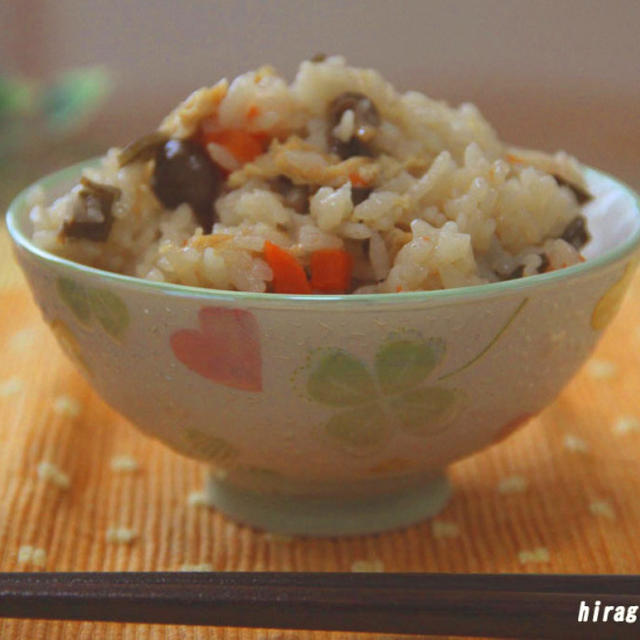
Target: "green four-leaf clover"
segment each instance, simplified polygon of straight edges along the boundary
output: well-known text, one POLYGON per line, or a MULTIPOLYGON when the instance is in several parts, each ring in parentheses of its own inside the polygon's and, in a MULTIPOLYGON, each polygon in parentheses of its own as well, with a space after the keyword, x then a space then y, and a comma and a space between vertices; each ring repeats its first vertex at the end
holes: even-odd
POLYGON ((382 345, 375 355, 372 372, 358 359, 346 351, 337 349, 324 351, 311 367, 307 382, 307 393, 311 399, 337 409, 322 428, 326 436, 342 448, 353 453, 363 454, 375 449, 389 438, 394 427, 414 436, 428 436, 438 432, 453 420, 460 408, 462 394, 459 390, 424 384, 427 378, 443 358, 446 345, 442 339, 416 340, 393 338, 382 345))
POLYGON ((57 291, 61 299, 71 310, 79 321, 86 326, 90 325, 93 315, 107 333, 117 340, 121 338, 129 323, 129 313, 125 304, 118 296, 106 289, 88 288, 69 278, 59 277, 56 282, 57 291))

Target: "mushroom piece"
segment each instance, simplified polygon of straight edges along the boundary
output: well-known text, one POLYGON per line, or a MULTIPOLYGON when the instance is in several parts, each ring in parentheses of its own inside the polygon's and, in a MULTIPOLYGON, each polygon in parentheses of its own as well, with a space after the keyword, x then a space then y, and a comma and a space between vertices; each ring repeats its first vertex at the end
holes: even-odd
POLYGON ((174 209, 183 203, 189 204, 196 216, 200 225, 208 232, 211 228, 215 218, 213 204, 221 189, 224 181, 222 170, 212 161, 208 153, 198 144, 189 140, 170 139, 156 151, 154 171, 151 180, 151 187, 155 195, 166 208, 174 209))
POLYGON ((574 194, 579 205, 585 204, 593 199, 593 195, 581 186, 556 173, 552 173, 553 176, 559 186, 564 186, 570 189, 574 194))
POLYGON ((328 141, 329 149, 343 159, 355 156, 372 156, 373 154, 370 144, 375 136, 377 128, 381 122, 378 110, 374 103, 365 94, 354 92, 346 92, 339 95, 329 104, 327 116, 328 120, 328 141), (354 123, 352 136, 346 141, 342 140, 335 135, 334 129, 341 121, 344 113, 349 110, 353 112, 354 123))
POLYGON ((85 176, 81 176, 80 182, 82 189, 78 192, 73 212, 72 218, 63 224, 62 233, 63 237, 87 239, 93 241, 106 241, 110 232, 113 222, 112 205, 121 195, 121 190, 110 185, 105 185, 94 182, 85 176))
POLYGON ((577 250, 581 249, 590 239, 590 235, 588 231, 585 217, 581 215, 578 215, 566 226, 561 236, 561 239, 572 245, 577 250))
POLYGON ((270 184, 274 190, 282 196, 284 204, 289 207, 300 213, 309 213, 309 198, 311 191, 310 185, 306 184, 296 184, 288 177, 284 175, 279 175, 270 181, 270 184))
POLYGON ((130 143, 120 151, 117 157, 119 168, 135 162, 145 162, 154 158, 157 152, 169 139, 165 134, 156 131, 141 137, 130 143))
POLYGON ((352 187, 351 192, 351 199, 355 207, 360 204, 366 200, 370 195, 373 191, 373 188, 367 187, 352 187))

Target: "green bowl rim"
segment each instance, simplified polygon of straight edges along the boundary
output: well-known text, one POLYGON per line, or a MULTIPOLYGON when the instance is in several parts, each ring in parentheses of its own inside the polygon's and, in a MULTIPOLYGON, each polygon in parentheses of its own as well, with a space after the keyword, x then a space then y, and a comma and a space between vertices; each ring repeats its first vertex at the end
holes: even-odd
MULTIPOLYGON (((20 231, 17 220, 31 190, 39 186, 45 189, 57 184, 70 181, 84 169, 94 166, 102 159, 98 157, 78 163, 43 177, 21 191, 10 204, 6 217, 8 230, 15 244, 46 261, 76 271, 124 284, 142 287, 171 295, 187 294, 204 298, 258 304, 289 303, 295 306, 313 302, 315 307, 319 302, 334 305, 338 302, 361 305, 419 302, 442 300, 452 301, 456 299, 463 300, 479 297, 490 297, 510 291, 524 291, 540 285, 551 284, 590 273, 622 259, 640 248, 640 227, 626 240, 618 246, 591 260, 552 272, 514 280, 455 288, 438 290, 389 293, 329 295, 317 294, 310 295, 265 293, 211 289, 149 280, 98 269, 60 257, 37 247, 20 231)), ((640 197, 630 186, 605 172, 585 166, 586 175, 592 174, 609 179, 635 200, 637 211, 640 217, 640 197)))

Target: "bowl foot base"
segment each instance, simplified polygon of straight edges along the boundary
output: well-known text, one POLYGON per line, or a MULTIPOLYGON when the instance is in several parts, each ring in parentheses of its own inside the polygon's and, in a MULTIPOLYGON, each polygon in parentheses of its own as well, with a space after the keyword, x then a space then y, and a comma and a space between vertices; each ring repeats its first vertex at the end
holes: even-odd
POLYGON ((451 495, 451 487, 443 472, 421 483, 390 493, 359 497, 286 495, 274 493, 261 493, 241 488, 217 477, 213 473, 208 475, 205 490, 208 502, 230 518, 257 528, 280 534, 318 536, 357 535, 374 533, 407 526, 435 515, 445 506, 451 495))

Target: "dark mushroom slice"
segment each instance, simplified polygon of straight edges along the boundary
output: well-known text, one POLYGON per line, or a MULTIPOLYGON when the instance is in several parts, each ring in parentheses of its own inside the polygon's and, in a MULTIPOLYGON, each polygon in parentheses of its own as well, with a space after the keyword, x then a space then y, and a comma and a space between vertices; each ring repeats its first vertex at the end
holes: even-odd
POLYGON ((272 188, 283 197, 284 204, 298 212, 303 214, 309 212, 309 198, 311 194, 311 189, 309 185, 305 184, 297 185, 291 179, 284 175, 280 175, 270 181, 272 188))
POLYGON ((151 179, 151 188, 158 199, 167 209, 174 209, 183 203, 189 204, 196 216, 200 225, 208 232, 212 227, 215 215, 213 205, 223 186, 224 176, 222 171, 199 144, 189 140, 170 139, 156 151, 154 169, 151 179))
POLYGON ((111 185, 98 183, 94 182, 86 176, 81 176, 79 183, 86 189, 106 196, 110 194, 116 199, 120 197, 122 192, 119 188, 111 185))
POLYGON ((593 199, 593 195, 581 186, 568 180, 565 178, 557 174, 552 174, 556 182, 560 186, 564 186, 570 189, 574 194, 579 205, 585 204, 593 199))
POLYGON ((323 53, 317 53, 310 58, 310 62, 315 63, 320 63, 325 61, 327 57, 327 55, 323 53))
MULTIPOLYGON (((522 278, 524 275, 525 264, 520 264, 507 275, 505 276, 501 276, 503 280, 509 280, 522 278)), ((541 260, 540 264, 537 268, 537 273, 544 273, 549 266, 550 262, 548 255, 545 253, 540 253, 539 256, 541 260)))
POLYGON ((373 156, 373 150, 371 145, 380 122, 379 112, 372 100, 364 94, 355 92, 346 92, 337 96, 329 105, 327 114, 328 124, 327 140, 330 151, 337 154, 342 160, 354 156, 373 156), (333 130, 340 122, 343 115, 347 110, 352 110, 354 114, 354 127, 355 131, 352 137, 346 141, 341 140, 334 135, 333 130))
POLYGON ((354 136, 346 142, 344 142, 332 136, 332 139, 329 144, 329 151, 337 155, 344 160, 356 156, 373 157, 373 151, 368 143, 363 142, 354 136))
POLYGON ((156 131, 146 135, 130 143, 120 151, 117 157, 119 168, 135 162, 146 162, 153 159, 158 151, 169 139, 166 135, 156 131))
POLYGON ((372 192, 373 190, 372 188, 364 187, 352 187, 351 192, 351 199, 354 206, 356 206, 366 200, 372 192))
POLYGON ((525 266, 522 264, 517 267, 504 278, 505 280, 509 280, 516 279, 523 277, 524 270, 525 266))
POLYGON ((587 229, 586 219, 583 215, 578 215, 568 224, 561 235, 561 239, 572 245, 577 250, 581 249, 590 239, 590 235, 587 229))
POLYGON ((101 242, 106 241, 113 224, 112 204, 121 196, 121 191, 117 188, 110 185, 105 185, 94 182, 83 175, 79 181, 83 188, 79 191, 75 204, 72 218, 63 224, 62 233, 64 237, 83 239, 101 242))
POLYGON ((548 256, 546 253, 542 253, 538 255, 541 259, 541 264, 538 266, 537 271, 539 273, 544 273, 550 265, 550 261, 548 256))

